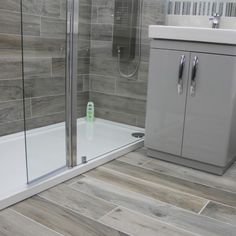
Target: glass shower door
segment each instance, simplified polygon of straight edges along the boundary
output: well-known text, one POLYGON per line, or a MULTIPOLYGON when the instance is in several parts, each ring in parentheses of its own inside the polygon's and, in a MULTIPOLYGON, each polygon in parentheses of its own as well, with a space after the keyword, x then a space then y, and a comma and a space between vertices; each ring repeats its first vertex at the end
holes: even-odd
POLYGON ((24 95, 25 107, 25 126, 28 178, 28 182, 31 182, 66 167, 66 73, 66 60, 67 18, 67 0, 62 0, 32 1, 22 0, 22 12, 23 54, 24 95))

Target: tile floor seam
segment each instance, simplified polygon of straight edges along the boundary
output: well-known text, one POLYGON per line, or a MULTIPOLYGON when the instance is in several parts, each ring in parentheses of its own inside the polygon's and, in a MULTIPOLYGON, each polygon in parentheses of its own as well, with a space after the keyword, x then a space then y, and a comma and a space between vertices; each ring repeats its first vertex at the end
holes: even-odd
POLYGON ((207 206, 211 201, 212 200, 208 200, 204 206, 203 206, 201 210, 200 208, 200 211, 198 213, 200 216, 201 214, 207 206))
POLYGON ((115 211, 121 207, 118 205, 116 205, 118 206, 108 212, 104 215, 99 218, 98 217, 98 221, 102 220, 104 218, 115 211))

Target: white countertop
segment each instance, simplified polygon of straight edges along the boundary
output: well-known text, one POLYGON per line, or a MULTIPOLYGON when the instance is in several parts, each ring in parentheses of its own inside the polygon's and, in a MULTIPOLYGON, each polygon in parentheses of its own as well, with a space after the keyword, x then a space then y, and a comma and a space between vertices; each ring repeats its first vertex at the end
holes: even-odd
POLYGON ((214 43, 225 44, 229 44, 236 45, 236 30, 226 29, 218 29, 206 28, 188 27, 172 26, 154 25, 150 25, 149 28, 149 38, 158 39, 177 40, 186 41, 203 42, 214 43))

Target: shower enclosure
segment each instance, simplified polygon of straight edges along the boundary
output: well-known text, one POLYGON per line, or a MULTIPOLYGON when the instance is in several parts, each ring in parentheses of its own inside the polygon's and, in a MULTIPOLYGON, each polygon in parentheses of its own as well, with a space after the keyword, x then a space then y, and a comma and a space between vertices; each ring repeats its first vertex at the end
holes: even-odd
MULTIPOLYGON (((156 3, 143 0, 143 15, 136 9, 136 24, 131 25, 129 30, 136 33, 132 37, 132 58, 121 58, 121 69, 129 75, 137 64, 138 50, 140 42, 142 53, 138 72, 129 80, 121 76, 117 67, 117 56, 113 52, 114 31, 116 24, 117 5, 126 12, 126 16, 134 13, 130 12, 128 8, 122 8, 123 0, 109 1, 102 0, 98 1, 92 0, 0 0, 0 208, 17 201, 10 197, 17 195, 19 200, 59 182, 128 152, 142 145, 143 141, 142 137, 131 135, 136 132, 144 132, 145 108, 149 43, 147 36, 147 28, 148 24, 164 23, 164 0, 157 0, 156 3), (95 122, 86 122, 86 106, 89 101, 95 102, 95 122), (139 38, 137 27, 142 27, 142 42, 139 38), (141 16, 143 25, 137 25, 141 16)), ((121 40, 125 42, 126 36, 121 40)))

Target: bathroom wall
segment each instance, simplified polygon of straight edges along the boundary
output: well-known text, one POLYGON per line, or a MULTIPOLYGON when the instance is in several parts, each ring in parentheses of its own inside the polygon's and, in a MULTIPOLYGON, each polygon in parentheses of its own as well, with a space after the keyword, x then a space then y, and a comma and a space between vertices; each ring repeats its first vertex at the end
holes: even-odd
MULTIPOLYGON (((24 65, 24 77, 26 104, 29 108, 29 114, 26 121, 26 128, 30 129, 60 122, 65 121, 65 87, 66 81, 65 77, 66 35, 66 0, 23 0, 23 23, 24 33, 23 45, 24 65), (33 32, 27 24, 29 16, 34 23, 33 32), (30 63, 28 66, 28 60, 30 63)), ((88 65, 89 61, 88 51, 89 45, 89 33, 87 25, 90 25, 90 20, 91 16, 90 12, 91 6, 87 3, 90 1, 81 0, 79 6, 79 14, 80 18, 79 31, 78 54, 79 55, 78 64, 78 117, 85 116, 85 108, 89 95, 85 76, 89 74, 89 69, 88 65)))
MULTIPOLYGON (((66 35, 66 0, 22 0, 23 19, 23 49, 21 46, 21 13, 20 0, 0 0, 0 136, 21 131, 24 129, 23 114, 24 116, 23 103, 23 91, 25 98, 26 129, 30 129, 60 122, 65 120, 65 57, 66 35), (22 51, 24 58, 23 63, 24 85, 22 82, 22 51)), ((79 57, 78 64, 78 117, 85 116, 85 107, 89 97, 88 86, 89 82, 88 78, 89 72, 89 61, 91 6, 90 2, 86 0, 80 0, 80 15, 78 53, 79 57)))
MULTIPOLYGON (((92 0, 92 13, 91 32, 90 85, 90 100, 94 101, 96 109, 96 116, 102 118, 137 126, 144 127, 145 119, 146 100, 147 90, 148 67, 149 57, 149 52, 148 25, 151 24, 164 24, 165 18, 165 8, 166 0, 144 0, 142 34, 142 55, 140 68, 136 76, 130 80, 124 79, 119 75, 117 67, 117 57, 112 57, 113 24, 114 8, 115 0, 92 0)), ((131 62, 126 62, 121 65, 122 72, 130 72, 134 69, 138 56, 138 51, 134 60, 131 62)), ((136 41, 136 51, 138 50, 138 46, 139 41, 136 41)))
POLYGON ((20 1, 13 0, 9 1, 4 0, 0 0, 0 137, 4 134, 20 131, 23 129, 23 101, 22 80, 21 47, 21 39, 20 34, 21 32, 20 1))
MULTIPOLYGON (((66 0, 22 0, 23 18, 23 29, 21 29, 21 14, 20 0, 0 0, 0 136, 17 132, 24 130, 24 122, 23 95, 25 99, 26 128, 30 129, 60 122, 65 120, 65 62, 66 30, 66 0), (23 65, 24 80, 22 80, 22 51, 24 56, 23 65), (23 42, 21 42, 21 31, 23 31, 23 42)), ((78 57, 78 117, 84 116, 87 102, 92 99, 95 103, 97 117, 143 127, 145 118, 149 52, 148 24, 164 24, 165 16, 165 0, 144 0, 142 35, 142 55, 140 68, 136 76, 130 81, 120 77, 117 71, 117 58, 112 56, 112 34, 113 30, 114 0, 80 0, 79 13, 80 17, 79 26, 78 57)), ((139 52, 136 52, 136 59, 132 62, 122 63, 122 71, 128 72, 133 70, 139 52)))
POLYGON ((236 0, 207 0, 203 1, 187 0, 169 0, 168 2, 166 23, 169 25, 182 26, 207 27, 211 27, 211 23, 208 18, 216 12, 221 15, 220 26, 221 28, 232 29, 236 29, 236 0))

